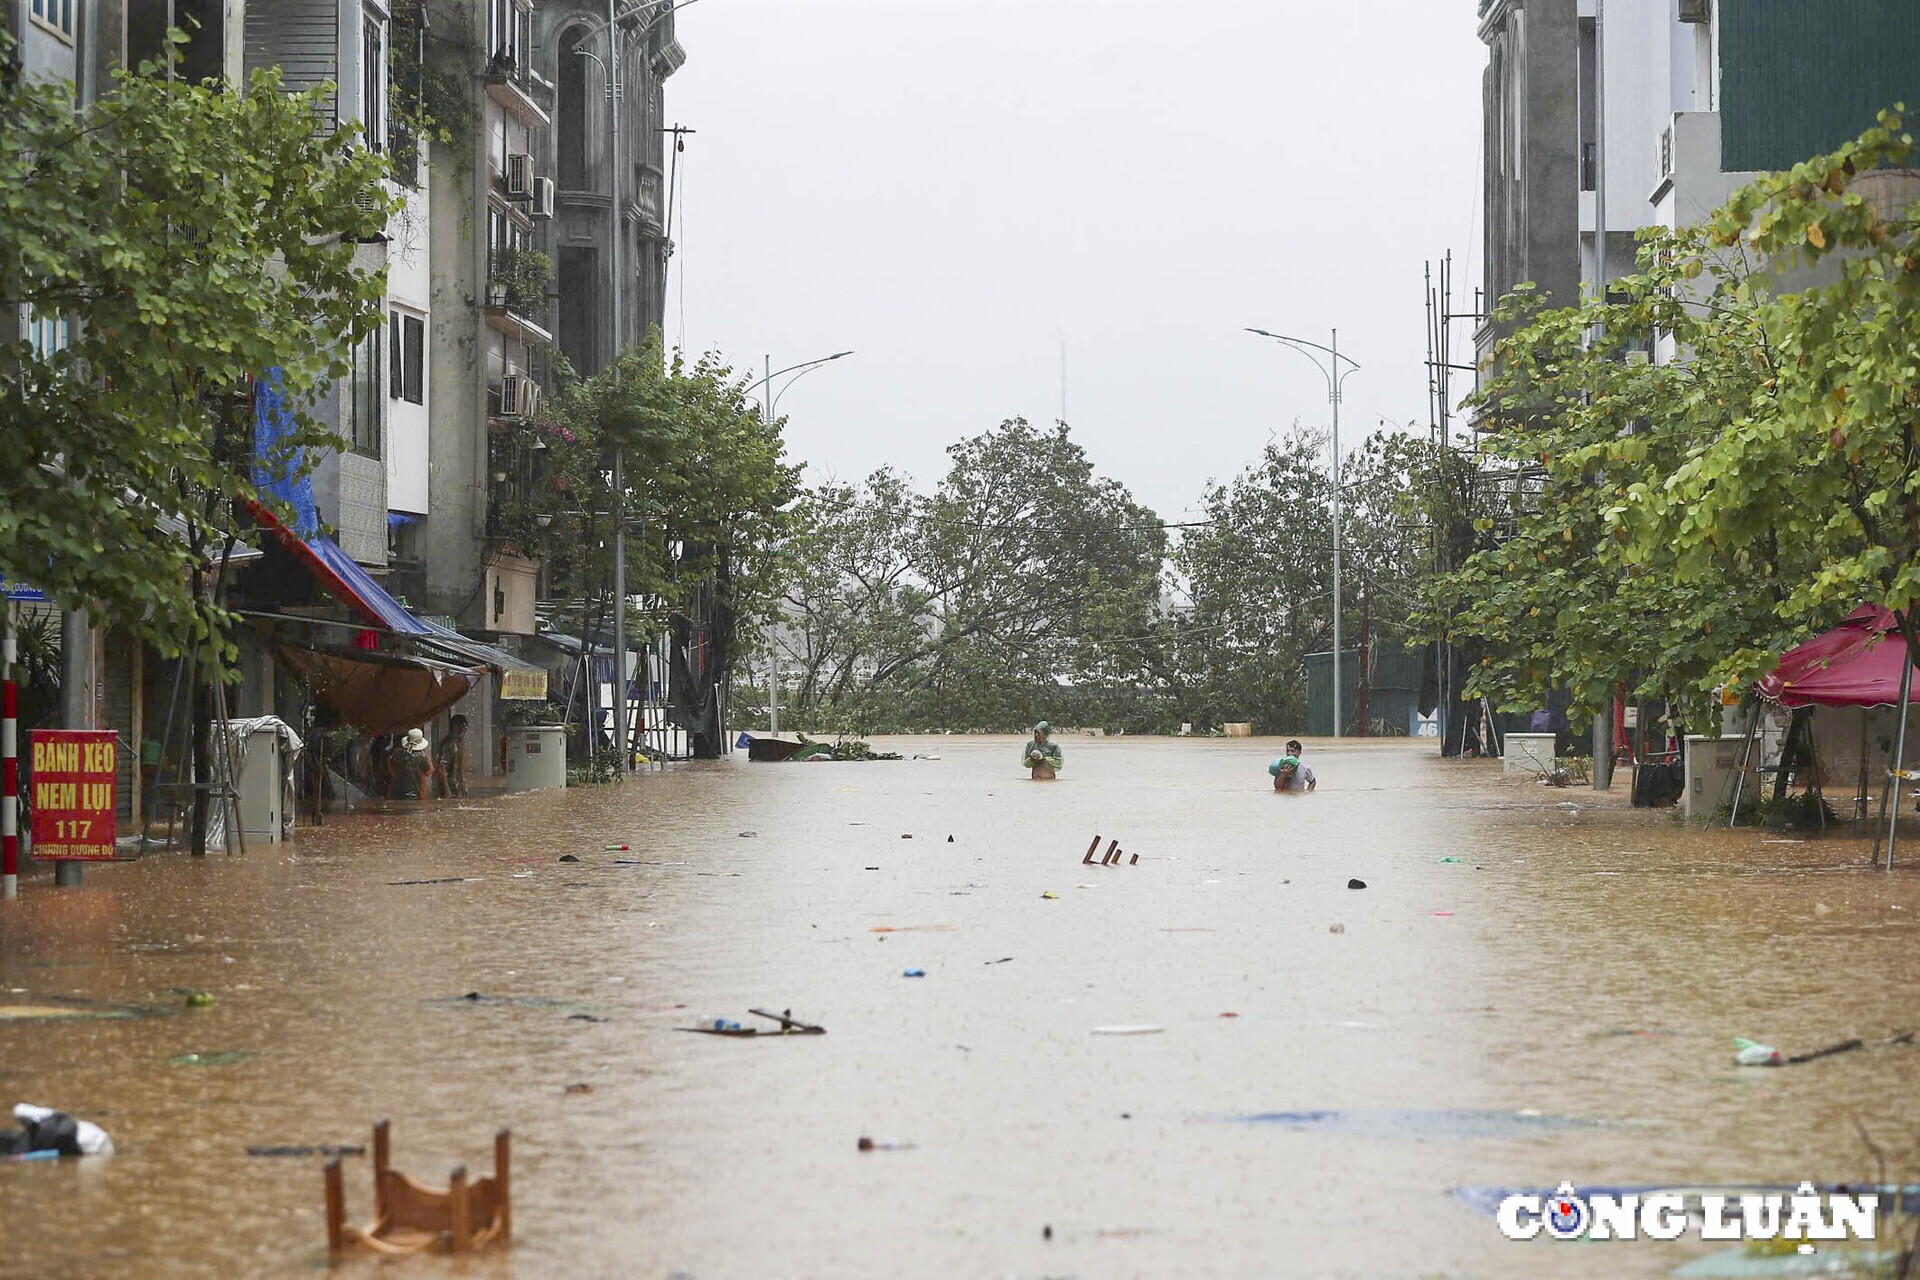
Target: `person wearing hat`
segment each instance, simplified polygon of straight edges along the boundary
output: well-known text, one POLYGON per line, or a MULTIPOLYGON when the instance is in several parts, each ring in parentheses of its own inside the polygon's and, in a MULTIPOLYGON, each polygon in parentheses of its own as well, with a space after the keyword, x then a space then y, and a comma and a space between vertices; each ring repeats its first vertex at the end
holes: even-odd
POLYGON ((1062 750, 1058 744, 1050 739, 1051 727, 1049 722, 1043 720, 1035 725, 1032 739, 1023 747, 1022 759, 1023 765, 1029 768, 1031 776, 1037 779, 1051 779, 1063 765, 1062 750))
POLYGON ((1297 740, 1290 740, 1286 745, 1286 754, 1270 762, 1269 769, 1275 791, 1301 793, 1313 791, 1317 785, 1317 780, 1311 768, 1305 765, 1300 758, 1303 749, 1297 740))
POLYGON ((415 727, 407 732, 403 740, 388 756, 390 783, 389 795, 396 799, 423 799, 428 793, 434 768, 426 736, 421 728, 415 727))

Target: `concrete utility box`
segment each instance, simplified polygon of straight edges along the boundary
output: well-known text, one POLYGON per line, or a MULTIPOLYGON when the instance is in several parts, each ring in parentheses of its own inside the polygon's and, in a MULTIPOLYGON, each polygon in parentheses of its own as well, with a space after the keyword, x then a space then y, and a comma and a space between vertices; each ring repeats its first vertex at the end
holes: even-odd
POLYGON ((285 780, 280 735, 273 723, 253 727, 245 744, 237 744, 236 755, 243 760, 235 781, 240 828, 247 841, 276 843, 282 840, 285 797, 285 780))
POLYGON ((512 790, 553 789, 566 787, 566 759, 565 728, 557 726, 518 727, 507 730, 507 789, 512 790))
POLYGON ((1510 732, 1505 735, 1503 750, 1503 774, 1516 772, 1529 773, 1551 772, 1555 766, 1555 752, 1557 735, 1553 733, 1526 733, 1510 732))
MULTIPOLYGON (((1701 735, 1688 735, 1685 740, 1684 762, 1686 779, 1682 803, 1687 818, 1707 818, 1732 797, 1734 782, 1745 742, 1742 736, 1729 736, 1716 739, 1701 735)), ((1760 775, 1750 763, 1744 790, 1743 803, 1757 803, 1760 797, 1760 775)), ((1758 764, 1759 743, 1753 747, 1753 763, 1758 764)))

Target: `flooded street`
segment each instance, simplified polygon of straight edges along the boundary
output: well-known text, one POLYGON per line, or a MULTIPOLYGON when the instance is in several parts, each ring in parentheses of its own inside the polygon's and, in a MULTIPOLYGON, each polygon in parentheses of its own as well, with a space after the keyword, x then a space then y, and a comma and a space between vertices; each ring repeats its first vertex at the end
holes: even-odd
MULTIPOLYGON (((466 800, 420 811, 334 820, 243 857, 162 857, 88 872, 79 892, 34 879, 0 913, 0 1001, 159 1016, 0 1021, 0 1093, 97 1120, 119 1148, 111 1159, 0 1164, 0 1275, 44 1277, 304 1275, 325 1267, 320 1158, 249 1158, 250 1145, 366 1143, 373 1120, 393 1118, 396 1167, 436 1186, 457 1162, 488 1173, 495 1127, 514 1132, 514 1245, 473 1260, 345 1261, 340 1275, 575 1277, 1659 1276, 1714 1249, 1706 1243, 1510 1244, 1456 1187, 1852 1181, 1874 1173, 1853 1121, 1905 1156, 1920 1050, 1873 1048, 1779 1071, 1735 1068, 1732 1037, 1746 1035, 1794 1052, 1916 1025, 1920 874, 1869 870, 1862 842, 1695 829, 1584 790, 1553 792, 1403 740, 1307 748, 1320 791, 1295 799, 1268 790, 1268 741, 1070 740, 1060 781, 1036 785, 1016 768, 1016 738, 892 739, 901 763, 685 766, 622 786, 466 800), (829 1030, 825 1037, 740 1041, 674 1030, 784 1008, 829 1030), (1081 866, 1093 835, 1119 840, 1129 866, 1081 866), (861 1135, 914 1145, 861 1154, 861 1135)), ((345 1160, 349 1218, 369 1215, 369 1160, 345 1160)))

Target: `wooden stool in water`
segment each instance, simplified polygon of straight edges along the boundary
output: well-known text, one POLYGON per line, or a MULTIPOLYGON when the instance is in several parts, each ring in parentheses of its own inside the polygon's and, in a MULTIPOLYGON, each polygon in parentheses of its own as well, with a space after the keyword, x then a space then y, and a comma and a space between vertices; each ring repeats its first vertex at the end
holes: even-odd
POLYGON ((437 1247, 458 1254, 511 1238, 509 1131, 503 1128, 495 1135, 495 1173, 470 1183, 464 1165, 452 1171, 448 1188, 444 1192, 425 1187, 389 1167, 389 1120, 382 1119, 373 1129, 374 1191, 374 1220, 364 1229, 346 1224, 340 1162, 337 1156, 325 1165, 326 1211, 329 1253, 335 1257, 352 1241, 386 1254, 413 1254, 437 1247))

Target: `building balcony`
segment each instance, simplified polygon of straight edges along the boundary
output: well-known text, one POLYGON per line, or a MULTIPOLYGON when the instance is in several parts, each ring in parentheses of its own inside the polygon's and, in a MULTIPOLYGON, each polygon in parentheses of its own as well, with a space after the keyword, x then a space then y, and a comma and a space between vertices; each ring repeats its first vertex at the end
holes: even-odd
POLYGON ((548 327, 548 291, 552 278, 552 266, 545 254, 527 248, 499 249, 492 256, 486 290, 485 307, 489 325, 529 346, 550 345, 554 337, 548 327))
POLYGON ((485 79, 487 95, 522 124, 530 128, 543 130, 549 128, 552 120, 536 95, 545 83, 525 68, 516 68, 508 63, 497 61, 490 67, 485 79))
POLYGON ((554 340, 553 333, 543 325, 544 315, 510 301, 504 296, 490 293, 485 310, 488 325, 516 340, 531 346, 549 346, 554 340))

